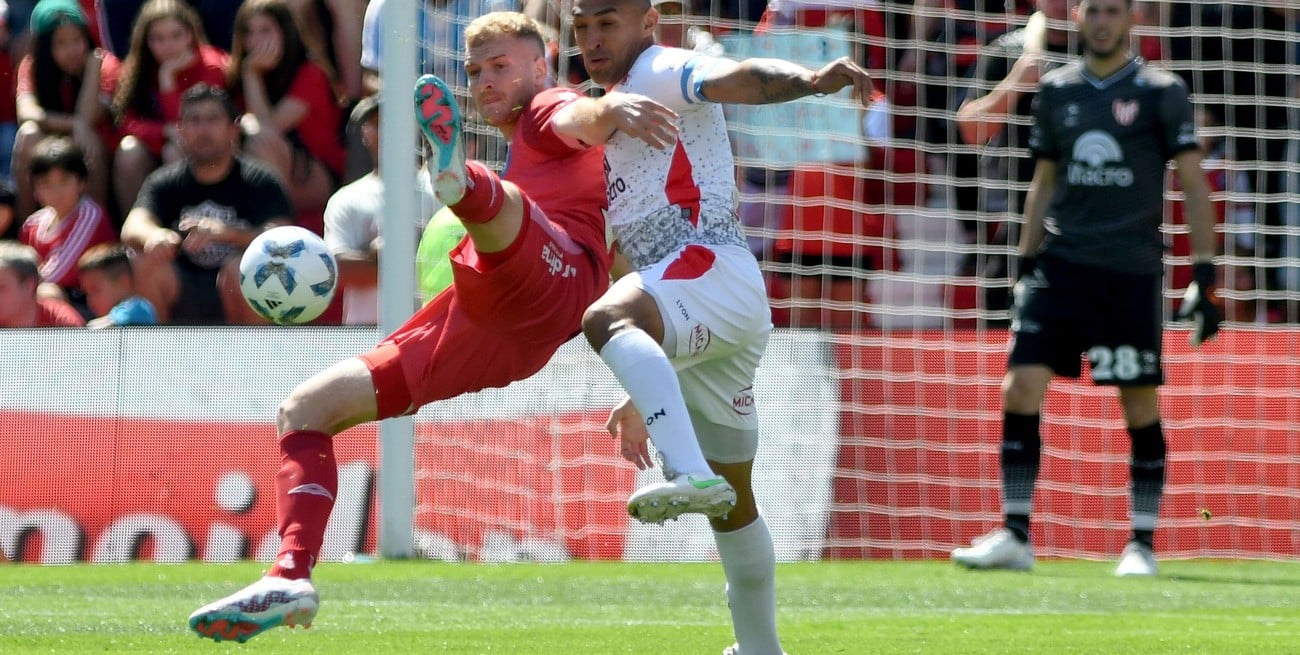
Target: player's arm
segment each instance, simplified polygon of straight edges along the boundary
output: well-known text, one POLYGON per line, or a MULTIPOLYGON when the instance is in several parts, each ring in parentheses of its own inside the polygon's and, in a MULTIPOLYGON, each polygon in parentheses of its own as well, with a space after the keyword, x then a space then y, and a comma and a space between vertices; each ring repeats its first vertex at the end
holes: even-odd
POLYGON ((753 58, 738 62, 732 60, 711 58, 689 70, 687 83, 693 90, 694 98, 716 103, 747 104, 770 104, 790 101, 811 95, 833 93, 852 86, 855 98, 864 108, 870 105, 873 92, 870 75, 850 58, 842 57, 815 71, 791 62, 777 59, 753 58))
POLYGON ((1033 177, 1026 196, 1021 233, 1018 249, 1022 261, 1036 257, 1045 236, 1044 222, 1046 213, 1055 192, 1057 163, 1053 160, 1040 158, 1037 161, 1033 177))
POLYGON ((621 131, 641 140, 653 147, 663 149, 675 143, 677 134, 676 121, 678 115, 671 109, 647 97, 635 94, 612 92, 600 98, 583 97, 576 99, 557 111, 550 121, 551 128, 562 138, 574 145, 594 146, 606 143, 617 132, 621 131))
POLYGON ((1201 165, 1202 156, 1199 150, 1186 150, 1174 156, 1175 167, 1184 196, 1183 205, 1190 236, 1192 262, 1210 262, 1216 253, 1214 226, 1215 221, 1207 178, 1201 165))
POLYGON ((1208 183, 1201 165, 1202 156, 1199 150, 1193 149, 1180 152, 1174 156, 1175 168, 1184 193, 1184 210, 1191 240, 1193 282, 1188 286, 1179 309, 1178 319, 1192 319, 1194 325, 1190 338, 1192 345, 1197 346, 1217 333, 1223 315, 1213 301, 1212 289, 1217 285, 1217 274, 1212 259, 1216 251, 1214 231, 1214 216, 1211 204, 1208 183))

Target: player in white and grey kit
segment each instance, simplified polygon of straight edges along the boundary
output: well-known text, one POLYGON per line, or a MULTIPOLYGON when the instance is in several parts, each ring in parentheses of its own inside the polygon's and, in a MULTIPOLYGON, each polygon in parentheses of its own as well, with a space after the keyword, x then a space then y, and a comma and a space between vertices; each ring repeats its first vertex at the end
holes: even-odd
POLYGON ((775 561, 771 536, 754 500, 750 477, 757 446, 757 421, 751 387, 772 326, 763 279, 736 217, 735 169, 720 103, 774 103, 853 87, 856 101, 867 107, 872 90, 868 74, 847 58, 814 71, 780 60, 733 61, 653 44, 657 13, 647 0, 574 0, 571 12, 575 38, 590 77, 610 91, 594 111, 580 112, 578 106, 555 119, 556 131, 588 144, 605 144, 608 227, 630 269, 584 316, 584 333, 631 398, 613 411, 608 427, 620 439, 624 457, 644 468, 650 465, 646 436, 661 453, 666 481, 638 490, 629 501, 629 512, 645 522, 660 522, 688 511, 709 515, 728 584, 728 597, 737 643, 726 652, 742 655, 781 655, 775 622, 775 561), (644 119, 614 123, 599 107, 645 103, 644 119), (663 135, 663 148, 645 144, 645 130, 663 135), (653 111, 666 106, 677 116, 675 121, 653 111))
POLYGON ((1153 537, 1164 480, 1166 448, 1160 421, 1157 388, 1161 384, 1162 258, 1165 247, 1160 231, 1166 163, 1173 159, 1183 190, 1192 243, 1194 279, 1180 309, 1180 317, 1194 317, 1193 342, 1197 344, 1216 333, 1221 314, 1210 299, 1215 282, 1213 220, 1187 89, 1176 75, 1150 67, 1129 52, 1132 0, 1082 0, 1077 15, 1085 58, 1044 75, 1040 81, 1029 144, 1038 161, 1027 199, 1020 249, 1022 260, 1012 325, 1014 339, 1002 388, 1004 417, 1001 461, 1005 526, 952 553, 957 563, 974 568, 1028 569, 1034 564, 1029 542, 1030 502, 1037 477, 1041 444, 1039 425, 1043 396, 1053 375, 1080 376, 1082 354, 1088 355, 1094 384, 1116 385, 1131 441, 1132 536, 1116 570, 1116 575, 1155 575, 1153 537))

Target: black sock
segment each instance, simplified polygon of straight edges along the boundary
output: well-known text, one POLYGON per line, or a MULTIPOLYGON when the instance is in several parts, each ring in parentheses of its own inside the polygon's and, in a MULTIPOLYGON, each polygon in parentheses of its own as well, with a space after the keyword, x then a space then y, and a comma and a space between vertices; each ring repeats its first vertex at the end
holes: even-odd
POLYGON ((1132 541, 1140 543, 1144 545, 1148 548, 1154 550, 1153 540, 1154 540, 1154 530, 1144 530, 1134 529, 1133 534, 1132 541))
POLYGON ((1153 548, 1153 536, 1165 479, 1165 466, 1166 446, 1162 431, 1161 423, 1158 421, 1150 425, 1138 428, 1128 428, 1132 446, 1130 463, 1133 540, 1153 548))
POLYGON ((1028 543, 1029 539, 1029 515, 1025 514, 1005 514, 1004 527, 1008 530, 1022 543, 1028 543))
POLYGON ((1039 434, 1040 414, 1024 415, 1003 412, 1003 437, 1000 461, 1002 475, 1003 509, 1005 516, 1005 527, 1023 542, 1029 542, 1030 508, 1035 485, 1039 470, 1041 439, 1039 434))

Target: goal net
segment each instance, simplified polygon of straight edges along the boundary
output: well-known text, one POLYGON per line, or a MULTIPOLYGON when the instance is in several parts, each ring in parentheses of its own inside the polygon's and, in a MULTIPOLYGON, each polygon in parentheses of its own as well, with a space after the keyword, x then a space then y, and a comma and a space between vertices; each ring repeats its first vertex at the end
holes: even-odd
MULTIPOLYGON (((845 55, 869 67, 879 93, 868 111, 855 106, 845 93, 772 107, 728 107, 740 189, 739 215, 767 277, 776 324, 794 330, 773 343, 757 392, 762 414, 779 415, 764 426, 759 499, 775 524, 782 557, 939 557, 999 523, 1000 380, 1005 370, 1009 290, 1014 276, 1019 204, 1027 187, 1024 115, 1008 114, 1003 136, 979 145, 964 142, 954 119, 961 102, 992 89, 999 38, 1029 24, 1033 2, 966 0, 772 2, 764 18, 764 3, 706 0, 662 7, 660 40, 730 57, 772 56, 814 66, 845 55)), ((1197 106, 1220 238, 1221 296, 1228 320, 1219 339, 1198 351, 1187 347, 1187 326, 1169 322, 1165 350, 1168 381, 1161 400, 1170 464, 1156 547, 1163 557, 1283 557, 1296 549, 1293 519, 1300 510, 1300 465, 1293 446, 1300 419, 1300 312, 1300 206, 1294 201, 1300 167, 1294 141, 1300 24, 1293 10, 1261 8, 1262 2, 1139 3, 1133 47, 1154 64, 1177 71, 1187 82, 1197 106)), ((494 536, 482 548, 518 545, 539 527, 579 556, 646 558, 709 557, 711 544, 701 523, 622 540, 628 529, 617 515, 623 498, 617 478, 633 474, 603 433, 603 412, 577 401, 563 408, 445 433, 420 423, 416 458, 438 463, 421 471, 416 521, 441 557, 454 551, 439 530, 474 512, 487 512, 469 523, 494 536), (480 433, 513 438, 483 442, 480 433), (522 470, 541 476, 525 485, 522 470)), ((1128 537, 1128 439, 1113 388, 1092 386, 1086 381, 1054 381, 1044 408, 1042 473, 1034 504, 1034 539, 1041 555, 1113 558, 1128 537)), ((1166 206, 1166 317, 1190 277, 1187 235, 1171 174, 1166 206)), ((559 83, 588 88, 567 22, 568 3, 543 3, 556 30, 559 83)), ((550 395, 571 398, 605 372, 596 359, 576 355, 558 366, 550 395)), ((1062 34, 1062 60, 1077 50, 1077 37, 1066 21, 1050 21, 1028 29, 1062 34)), ((609 378, 587 400, 606 406, 618 400, 618 388, 609 378)), ((480 156, 506 164, 488 126, 476 126, 488 146, 480 156)))

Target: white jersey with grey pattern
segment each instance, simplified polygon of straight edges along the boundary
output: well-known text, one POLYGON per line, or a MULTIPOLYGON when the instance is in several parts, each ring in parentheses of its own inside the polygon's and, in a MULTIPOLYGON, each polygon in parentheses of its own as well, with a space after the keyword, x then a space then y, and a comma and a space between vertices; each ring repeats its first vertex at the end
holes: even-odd
POLYGON ((700 79, 720 59, 681 49, 655 46, 642 51, 625 78, 610 90, 644 95, 670 108, 679 115, 679 140, 675 146, 660 151, 624 133, 616 133, 605 146, 605 173, 609 206, 606 221, 625 255, 637 269, 645 268, 688 244, 748 246, 735 212, 737 196, 732 156, 722 106, 706 101, 700 94, 700 79))

